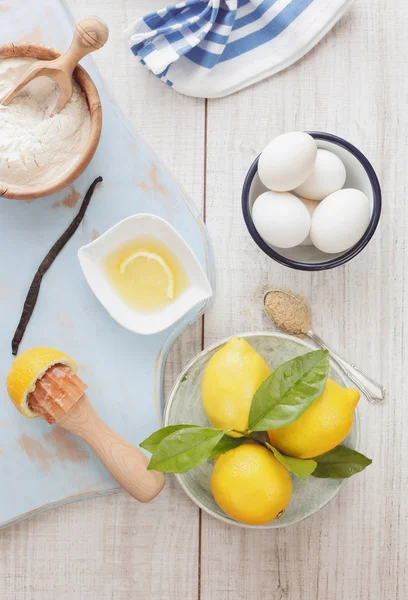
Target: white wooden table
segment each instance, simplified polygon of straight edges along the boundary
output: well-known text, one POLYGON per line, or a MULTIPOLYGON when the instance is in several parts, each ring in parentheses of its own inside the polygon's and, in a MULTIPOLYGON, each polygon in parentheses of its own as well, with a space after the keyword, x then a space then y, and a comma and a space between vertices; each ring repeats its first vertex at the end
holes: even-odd
POLYGON ((215 304, 203 320, 187 331, 172 350, 166 380, 169 387, 184 364, 206 345, 231 334, 271 328, 262 313, 262 292, 270 286, 287 286, 311 298, 317 331, 341 353, 383 382, 389 391, 388 403, 374 408, 361 400, 362 450, 375 461, 363 475, 353 478, 326 510, 292 528, 278 531, 250 531, 222 524, 201 513, 170 477, 162 495, 151 505, 139 505, 124 495, 85 501, 44 513, 0 532, 0 599, 5 600, 242 600, 405 600, 408 596, 408 386, 407 369, 408 295, 406 271, 408 265, 406 175, 408 74, 404 54, 407 22, 405 0, 358 0, 351 11, 305 59, 279 75, 225 99, 206 101, 183 97, 148 75, 129 51, 122 35, 124 27, 138 16, 165 5, 165 0, 68 0, 76 18, 95 13, 106 20, 111 30, 110 42, 95 57, 119 105, 147 141, 164 160, 203 212, 214 246, 218 284, 215 304), (360 147, 374 163, 383 186, 384 206, 380 227, 368 248, 350 264, 334 271, 312 274, 290 271, 272 262, 260 252, 249 237, 241 215, 240 190, 246 170, 258 152, 275 134, 294 129, 315 129, 336 133, 360 147))

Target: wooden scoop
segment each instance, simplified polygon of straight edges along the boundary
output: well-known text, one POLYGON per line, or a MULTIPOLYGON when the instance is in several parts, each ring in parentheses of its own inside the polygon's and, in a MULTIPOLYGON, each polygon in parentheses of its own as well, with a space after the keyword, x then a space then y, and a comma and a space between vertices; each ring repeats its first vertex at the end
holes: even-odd
POLYGON ((140 502, 149 502, 157 496, 164 486, 164 478, 161 473, 147 470, 148 458, 137 448, 110 429, 101 419, 95 411, 85 393, 87 387, 81 380, 69 367, 59 364, 48 369, 41 379, 37 381, 35 389, 28 397, 28 402, 31 410, 40 414, 50 424, 56 423, 63 428, 75 434, 91 447, 110 473, 123 489, 140 502))
POLYGON ((79 22, 76 26, 73 38, 71 45, 67 51, 55 60, 49 61, 44 60, 36 61, 28 70, 16 86, 1 99, 0 103, 7 106, 15 97, 28 83, 36 78, 43 76, 49 77, 57 83, 61 91, 59 99, 54 110, 54 114, 59 113, 65 106, 70 99, 73 91, 72 80, 73 72, 78 62, 86 55, 100 48, 106 43, 109 33, 107 26, 97 17, 87 17, 79 22))

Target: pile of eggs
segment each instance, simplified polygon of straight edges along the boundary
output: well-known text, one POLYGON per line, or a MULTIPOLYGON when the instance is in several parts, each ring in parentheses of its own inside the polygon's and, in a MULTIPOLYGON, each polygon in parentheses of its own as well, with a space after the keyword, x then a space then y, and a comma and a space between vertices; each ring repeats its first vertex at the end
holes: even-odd
POLYGON ((261 181, 269 191, 264 192, 255 200, 252 210, 252 218, 257 231, 267 244, 280 248, 292 248, 299 245, 313 245, 324 253, 341 253, 352 247, 361 239, 369 224, 371 213, 369 200, 362 191, 350 188, 343 189, 346 179, 346 169, 341 159, 335 154, 327 150, 317 148, 315 140, 309 134, 302 132, 290 132, 277 137, 268 144, 260 156, 258 164, 258 174, 261 181))

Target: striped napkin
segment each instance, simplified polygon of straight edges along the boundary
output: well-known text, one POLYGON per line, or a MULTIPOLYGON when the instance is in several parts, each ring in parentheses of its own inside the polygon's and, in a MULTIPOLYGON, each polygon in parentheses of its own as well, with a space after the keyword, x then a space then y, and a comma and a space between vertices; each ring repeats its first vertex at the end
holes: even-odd
POLYGON ((132 50, 143 65, 169 86, 186 95, 200 97, 221 97, 232 93, 290 66, 307 52, 325 35, 352 4, 354 0, 186 0, 175 5, 159 10, 139 19, 125 31, 132 50))

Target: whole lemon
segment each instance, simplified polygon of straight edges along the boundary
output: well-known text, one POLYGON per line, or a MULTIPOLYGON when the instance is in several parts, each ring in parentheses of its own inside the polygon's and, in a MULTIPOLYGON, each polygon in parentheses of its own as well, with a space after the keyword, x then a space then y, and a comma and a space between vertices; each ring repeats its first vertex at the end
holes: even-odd
POLYGON ((261 525, 267 523, 281 515, 289 503, 292 492, 292 482, 288 471, 275 457, 270 450, 257 444, 249 443, 240 446, 218 457, 211 478, 211 490, 217 504, 225 513, 234 519, 243 523, 253 525, 261 525))
POLYGON ((268 431, 268 436, 271 444, 285 454, 299 458, 312 458, 327 452, 343 442, 349 433, 353 424, 354 411, 360 397, 359 392, 354 389, 344 388, 332 380, 328 378, 323 394, 303 414, 300 418, 293 423, 281 428, 268 431))
POLYGON ((243 338, 233 337, 219 350, 211 358, 205 369, 202 382, 202 403, 207 416, 213 426, 222 429, 236 429, 244 432, 248 426, 248 419, 252 399, 259 386, 270 375, 270 369, 265 361, 243 338))

